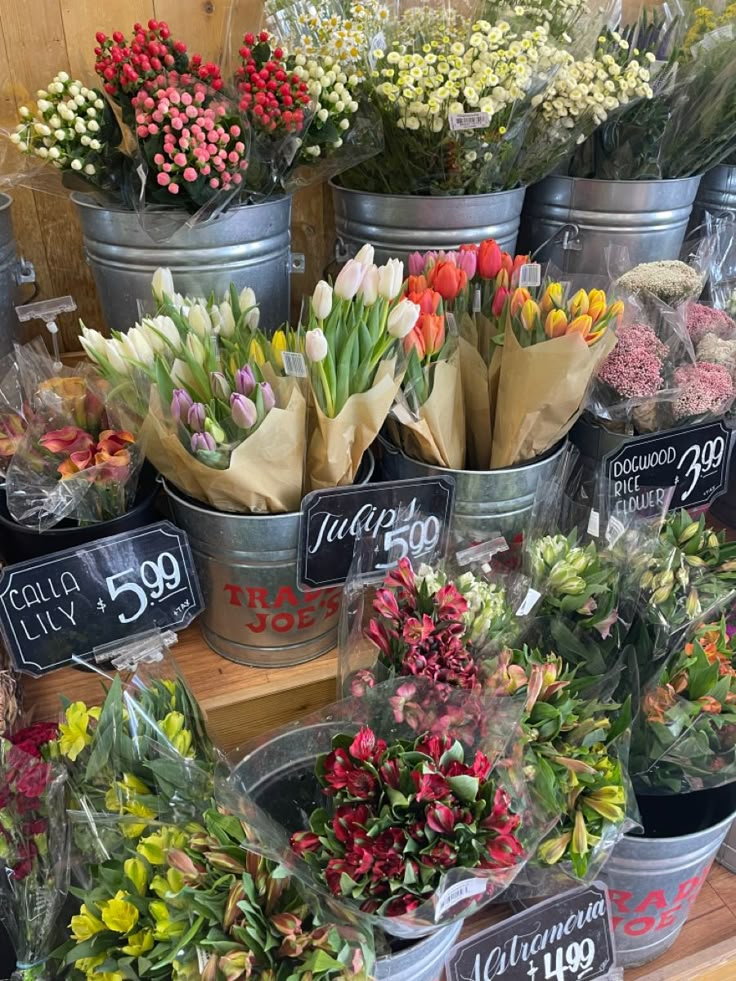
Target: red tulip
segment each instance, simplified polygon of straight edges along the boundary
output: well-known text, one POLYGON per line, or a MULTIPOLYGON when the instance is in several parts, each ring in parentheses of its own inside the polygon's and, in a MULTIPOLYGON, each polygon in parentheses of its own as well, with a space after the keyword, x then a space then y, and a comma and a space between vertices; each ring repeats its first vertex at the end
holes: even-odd
POLYGON ((464 270, 459 269, 454 263, 448 260, 439 260, 430 273, 430 285, 435 290, 446 300, 454 300, 468 284, 468 277, 464 270))
POLYGON ((422 314, 429 314, 436 315, 442 300, 441 294, 431 289, 426 289, 422 292, 409 292, 408 299, 419 306, 422 314))
POLYGON ((503 312, 504 306, 509 295, 509 291, 506 287, 502 286, 497 289, 492 302, 491 312, 494 317, 500 317, 503 312))
POLYGON ((503 262, 503 254, 498 244, 492 238, 481 243, 478 252, 478 272, 481 277, 485 279, 493 279, 502 268, 503 262))

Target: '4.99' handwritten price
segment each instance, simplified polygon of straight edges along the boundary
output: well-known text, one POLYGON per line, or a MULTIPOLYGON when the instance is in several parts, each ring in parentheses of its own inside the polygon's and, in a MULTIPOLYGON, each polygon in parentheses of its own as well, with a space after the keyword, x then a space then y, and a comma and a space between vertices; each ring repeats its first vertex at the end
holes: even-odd
MULTIPOLYGON (((575 941, 568 944, 566 948, 558 947, 554 952, 545 952, 543 960, 544 975, 539 977, 539 981, 583 981, 595 962, 596 951, 595 942, 590 938, 585 938, 579 942, 575 941)), ((532 962, 529 966, 528 974, 532 981, 537 981, 538 967, 532 962)))
MULTIPOLYGON (((127 595, 138 603, 137 608, 129 615, 118 613, 119 623, 127 624, 138 620, 152 603, 170 595, 178 589, 181 583, 181 570, 177 558, 169 552, 163 552, 155 560, 145 560, 137 570, 129 568, 106 577, 107 590, 111 601, 127 595)), ((97 607, 104 611, 104 600, 100 600, 97 607)))

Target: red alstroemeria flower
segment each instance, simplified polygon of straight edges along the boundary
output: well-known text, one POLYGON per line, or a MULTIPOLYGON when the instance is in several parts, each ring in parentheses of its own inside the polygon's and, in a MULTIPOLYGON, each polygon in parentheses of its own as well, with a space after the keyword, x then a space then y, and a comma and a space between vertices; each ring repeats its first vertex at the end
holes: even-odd
POLYGON ((454 828, 456 823, 456 816, 452 809, 445 805, 437 804, 427 810, 426 815, 427 826, 438 834, 450 834, 454 828))
POLYGON ((450 792, 450 788, 444 776, 438 773, 428 773, 420 774, 414 770, 411 775, 417 791, 416 800, 419 802, 427 801, 432 802, 448 796, 450 792))
POLYGON ((319 850, 320 846, 320 841, 317 835, 308 831, 294 833, 291 838, 291 843, 296 853, 300 855, 306 852, 315 852, 319 850))
POLYGON ((408 619, 404 625, 402 633, 403 639, 408 643, 412 645, 424 643, 434 633, 435 625, 431 617, 423 613, 422 621, 412 617, 408 619))

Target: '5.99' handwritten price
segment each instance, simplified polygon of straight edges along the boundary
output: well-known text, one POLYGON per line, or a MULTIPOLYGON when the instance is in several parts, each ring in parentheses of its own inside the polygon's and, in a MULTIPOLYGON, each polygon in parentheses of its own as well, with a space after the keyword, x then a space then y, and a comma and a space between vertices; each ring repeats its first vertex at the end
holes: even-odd
POLYGON ((399 561, 408 557, 415 560, 430 553, 438 544, 441 533, 441 525, 439 520, 434 514, 424 518, 417 518, 398 528, 388 530, 384 535, 383 548, 388 556, 388 561, 376 564, 378 569, 389 569, 395 567, 399 561))
MULTIPOLYGON (((138 569, 128 568, 106 577, 106 584, 110 600, 115 601, 124 596, 128 596, 137 603, 137 608, 131 613, 118 613, 118 621, 123 624, 133 623, 141 617, 151 604, 171 596, 181 585, 181 570, 179 562, 175 556, 169 552, 162 552, 156 560, 144 560, 138 569)), ((97 605, 99 610, 104 611, 106 604, 101 598, 97 605)))

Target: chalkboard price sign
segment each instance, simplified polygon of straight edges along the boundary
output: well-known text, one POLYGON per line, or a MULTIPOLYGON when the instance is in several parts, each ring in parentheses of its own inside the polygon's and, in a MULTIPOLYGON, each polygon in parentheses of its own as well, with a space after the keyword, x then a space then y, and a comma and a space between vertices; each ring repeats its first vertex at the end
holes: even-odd
POLYGON ((605 472, 609 482, 610 509, 613 515, 636 513, 656 516, 669 501, 669 509, 692 508, 710 504, 727 489, 730 462, 732 450, 733 431, 720 420, 713 423, 656 433, 627 441, 604 458, 605 472))
POLYGON ((324 588, 344 583, 349 573, 356 539, 361 535, 375 542, 373 571, 392 568, 400 558, 408 557, 415 562, 434 555, 451 516, 454 500, 454 480, 443 476, 343 487, 311 492, 303 501, 300 531, 299 584, 302 589, 324 588))
POLYGON ((0 626, 10 655, 19 671, 39 676, 70 663, 74 657, 90 658, 95 648, 104 647, 153 629, 185 628, 202 609, 202 598, 187 537, 168 521, 5 568, 0 576, 0 626))
POLYGON ((451 952, 447 967, 448 981, 554 981, 589 981, 610 977, 615 969, 615 957, 607 893, 602 883, 595 883, 589 887, 577 889, 533 906, 506 920, 477 934, 458 946, 451 952))

